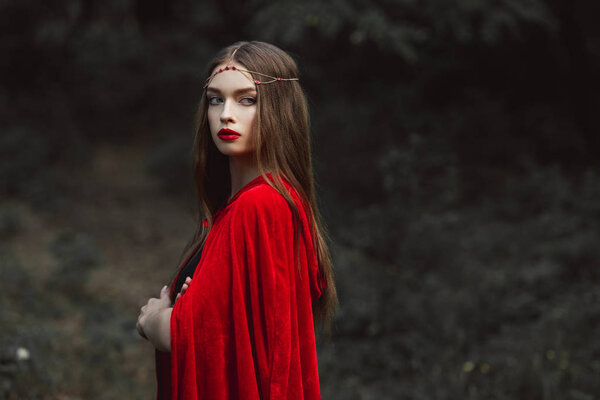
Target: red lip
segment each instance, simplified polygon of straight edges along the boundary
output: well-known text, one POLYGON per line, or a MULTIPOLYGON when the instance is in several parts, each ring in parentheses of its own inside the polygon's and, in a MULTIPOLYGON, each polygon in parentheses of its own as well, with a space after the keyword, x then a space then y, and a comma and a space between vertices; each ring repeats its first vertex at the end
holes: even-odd
POLYGON ((219 136, 224 135, 232 135, 241 136, 241 134, 233 130, 226 128, 222 128, 218 133, 219 136))

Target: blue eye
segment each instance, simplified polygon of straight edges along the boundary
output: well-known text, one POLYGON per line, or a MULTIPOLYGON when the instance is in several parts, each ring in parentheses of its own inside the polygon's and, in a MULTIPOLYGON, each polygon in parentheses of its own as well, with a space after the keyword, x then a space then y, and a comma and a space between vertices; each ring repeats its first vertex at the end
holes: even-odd
POLYGON ((254 98, 249 97, 245 97, 240 100, 240 104, 241 103, 245 105, 252 105, 256 103, 256 99, 254 98))
POLYGON ((222 103, 223 102, 222 99, 216 96, 210 96, 209 95, 208 100, 209 105, 218 105, 222 103))

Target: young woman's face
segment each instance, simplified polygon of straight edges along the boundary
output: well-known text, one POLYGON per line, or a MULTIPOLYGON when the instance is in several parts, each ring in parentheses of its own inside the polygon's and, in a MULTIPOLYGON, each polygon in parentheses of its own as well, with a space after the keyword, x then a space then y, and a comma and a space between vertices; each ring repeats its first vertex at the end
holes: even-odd
MULTIPOLYGON (((246 155, 254 151, 253 138, 253 126, 257 108, 257 93, 255 84, 247 73, 234 70, 225 70, 225 65, 219 65, 211 72, 222 71, 214 76, 206 89, 206 93, 208 105, 208 120, 212 138, 219 151, 224 155, 232 157, 246 155)), ((228 64, 228 66, 245 69, 244 67, 236 63, 228 64)))

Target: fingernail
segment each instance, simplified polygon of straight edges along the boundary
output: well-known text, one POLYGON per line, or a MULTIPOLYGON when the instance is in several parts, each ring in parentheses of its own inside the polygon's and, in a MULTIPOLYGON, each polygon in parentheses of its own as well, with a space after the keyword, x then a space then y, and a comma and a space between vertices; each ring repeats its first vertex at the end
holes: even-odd
POLYGON ((161 291, 166 291, 168 287, 166 284, 162 289, 161 291))

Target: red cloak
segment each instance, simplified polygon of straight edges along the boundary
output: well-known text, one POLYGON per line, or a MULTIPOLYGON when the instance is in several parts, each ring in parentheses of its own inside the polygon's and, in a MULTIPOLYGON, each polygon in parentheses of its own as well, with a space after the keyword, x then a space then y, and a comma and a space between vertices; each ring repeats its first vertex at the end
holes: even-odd
POLYGON ((320 297, 324 282, 319 273, 306 208, 291 185, 284 180, 284 184, 298 208, 302 227, 298 249, 300 269, 294 249, 294 216, 284 197, 259 176, 241 189, 215 216, 213 225, 204 245, 201 258, 187 292, 175 303, 171 318, 171 353, 157 353, 158 398, 183 399, 320 399, 319 381, 312 308, 312 303, 320 297))

